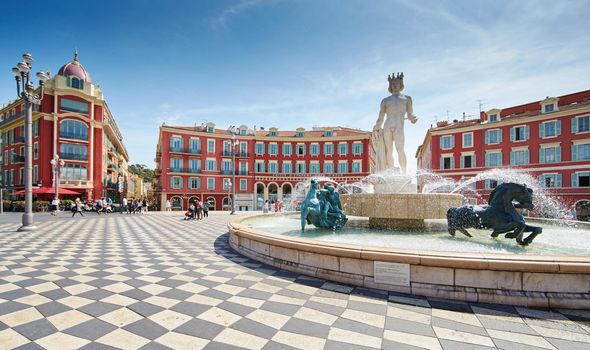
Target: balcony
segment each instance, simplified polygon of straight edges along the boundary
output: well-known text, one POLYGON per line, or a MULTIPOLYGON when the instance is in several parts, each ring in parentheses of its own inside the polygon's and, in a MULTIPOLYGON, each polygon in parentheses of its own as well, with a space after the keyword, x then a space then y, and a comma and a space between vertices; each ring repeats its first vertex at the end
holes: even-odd
POLYGON ((25 136, 16 136, 14 139, 14 143, 16 144, 21 143, 25 143, 25 136))
POLYGON ((83 154, 69 153, 61 152, 60 154, 60 158, 66 160, 83 161, 87 161, 87 154, 83 154))
POLYGON ((83 134, 70 132, 66 132, 60 131, 59 137, 61 138, 72 139, 77 140, 88 141, 88 136, 87 134, 83 134))
POLYGON ((170 150, 171 153, 193 154, 202 154, 202 150, 188 147, 189 148, 175 147, 171 147, 170 150))
POLYGON ((230 175, 234 172, 230 169, 222 169, 221 172, 222 175, 230 175))
POLYGON ((112 163, 110 163, 109 165, 108 163, 107 170, 109 172, 117 172, 118 170, 118 166, 116 164, 112 163))
POLYGON ((236 175, 245 176, 249 175, 249 172, 246 170, 238 170, 240 171, 236 171, 236 175))
POLYGON ((19 155, 13 155, 13 163, 24 163, 25 161, 25 156, 19 155))
POLYGON ((197 173, 201 173, 201 169, 197 168, 170 168, 170 173, 193 173, 191 174, 197 173))
POLYGON ((90 181, 86 180, 68 180, 60 179, 59 184, 61 185, 59 186, 74 187, 88 187, 92 185, 92 183, 90 181))

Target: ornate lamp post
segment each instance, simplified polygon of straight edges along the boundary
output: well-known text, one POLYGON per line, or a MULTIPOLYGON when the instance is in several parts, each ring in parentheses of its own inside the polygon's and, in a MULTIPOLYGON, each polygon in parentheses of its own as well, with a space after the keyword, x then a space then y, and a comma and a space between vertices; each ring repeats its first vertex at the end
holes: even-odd
POLYGON ((55 154, 53 158, 50 162, 52 166, 54 177, 55 197, 57 200, 58 198, 59 176, 60 168, 64 166, 64 161, 59 159, 59 155, 55 154))
POLYGON ((32 163, 33 157, 32 146, 32 113, 33 105, 39 105, 43 98, 45 82, 50 78, 46 72, 39 72, 35 75, 39 78, 39 91, 35 91, 36 89, 32 81, 30 81, 30 73, 33 61, 32 54, 26 53, 22 55, 23 61, 19 62, 16 67, 12 68, 12 72, 15 77, 17 89, 17 96, 24 99, 25 103, 25 204, 25 211, 22 217, 22 225, 17 231, 30 231, 36 229, 34 225, 34 218, 32 208, 32 163))
POLYGON ((234 135, 232 135, 231 147, 232 157, 232 175, 231 188, 232 192, 231 199, 231 210, 230 215, 234 215, 235 213, 235 188, 236 162, 235 160, 236 156, 237 146, 239 142, 234 135))

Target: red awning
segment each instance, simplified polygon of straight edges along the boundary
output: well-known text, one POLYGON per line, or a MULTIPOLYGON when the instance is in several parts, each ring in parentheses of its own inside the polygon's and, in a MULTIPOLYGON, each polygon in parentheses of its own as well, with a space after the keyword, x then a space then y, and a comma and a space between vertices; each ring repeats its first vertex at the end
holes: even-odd
MULTIPOLYGON (((53 187, 42 187, 40 188, 33 188, 32 192, 34 193, 32 194, 54 194, 55 192, 55 188, 53 187)), ((79 192, 64 188, 59 188, 57 193, 64 195, 77 195, 81 194, 79 192)), ((25 189, 15 192, 15 195, 24 195, 25 193, 25 189)))

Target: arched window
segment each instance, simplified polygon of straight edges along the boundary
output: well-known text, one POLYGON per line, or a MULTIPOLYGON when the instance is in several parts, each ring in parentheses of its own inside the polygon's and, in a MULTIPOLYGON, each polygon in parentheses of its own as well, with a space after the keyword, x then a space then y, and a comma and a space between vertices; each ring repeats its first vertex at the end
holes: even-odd
POLYGON ((81 140, 88 140, 88 126, 84 123, 80 121, 76 120, 64 120, 60 126, 60 137, 65 138, 81 140))
POLYGON ((60 146, 60 158, 68 160, 87 161, 87 147, 84 145, 62 143, 60 146))
POLYGON ((67 77, 67 85, 70 87, 78 89, 83 89, 84 87, 84 81, 81 79, 71 76, 73 77, 67 77))

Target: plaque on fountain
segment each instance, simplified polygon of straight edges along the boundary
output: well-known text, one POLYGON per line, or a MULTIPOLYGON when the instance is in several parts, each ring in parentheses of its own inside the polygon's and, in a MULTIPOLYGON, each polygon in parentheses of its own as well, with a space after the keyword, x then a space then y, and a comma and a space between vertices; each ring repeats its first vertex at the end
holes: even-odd
POLYGON ((401 286, 410 286, 410 265, 402 263, 394 263, 378 261, 374 261, 374 281, 377 283, 389 284, 401 286))

